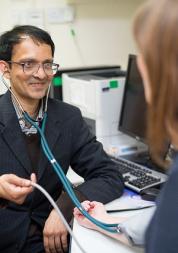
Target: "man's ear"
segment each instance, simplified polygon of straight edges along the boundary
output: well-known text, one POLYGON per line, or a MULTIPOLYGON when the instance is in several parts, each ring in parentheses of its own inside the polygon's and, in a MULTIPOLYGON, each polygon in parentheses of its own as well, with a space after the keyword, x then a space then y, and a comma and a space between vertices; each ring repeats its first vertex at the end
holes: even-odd
POLYGON ((2 60, 0 60, 0 72, 5 78, 10 79, 10 76, 9 67, 8 63, 2 60))

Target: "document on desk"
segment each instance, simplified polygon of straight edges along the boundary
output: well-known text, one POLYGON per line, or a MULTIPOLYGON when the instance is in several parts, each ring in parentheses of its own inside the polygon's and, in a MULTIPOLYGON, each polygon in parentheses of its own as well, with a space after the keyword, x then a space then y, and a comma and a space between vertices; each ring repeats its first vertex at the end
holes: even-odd
POLYGON ((126 189, 124 192, 124 193, 120 198, 113 201, 105 205, 107 211, 110 212, 126 211, 133 210, 142 209, 156 205, 155 204, 155 202, 151 201, 142 200, 140 195, 136 193, 126 189))

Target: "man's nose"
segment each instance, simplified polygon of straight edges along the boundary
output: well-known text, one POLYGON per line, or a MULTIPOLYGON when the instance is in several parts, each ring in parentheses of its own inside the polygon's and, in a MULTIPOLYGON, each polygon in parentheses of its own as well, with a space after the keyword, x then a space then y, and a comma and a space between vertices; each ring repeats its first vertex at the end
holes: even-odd
POLYGON ((37 69, 33 74, 33 75, 37 77, 42 78, 46 77, 47 75, 42 64, 39 64, 38 68, 37 69))

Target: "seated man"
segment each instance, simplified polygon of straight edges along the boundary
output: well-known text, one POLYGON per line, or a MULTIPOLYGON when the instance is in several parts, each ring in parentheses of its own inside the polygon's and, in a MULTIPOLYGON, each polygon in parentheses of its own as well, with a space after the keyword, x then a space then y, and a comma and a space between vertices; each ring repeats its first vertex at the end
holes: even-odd
MULTIPOLYGON (((102 146, 90 132, 82 117, 80 112, 77 108, 57 100, 51 99, 48 100, 48 93, 51 81, 58 68, 58 64, 53 62, 54 52, 54 44, 49 34, 43 30, 33 26, 18 26, 10 31, 6 32, 0 36, 0 69, 3 74, 2 81, 6 84, 4 77, 9 80, 11 87, 7 93, 0 98, 0 149, 1 153, 0 160, 0 169, 1 174, 12 173, 24 178, 29 178, 30 173, 35 173, 37 178, 37 182, 45 188, 58 204, 68 221, 72 218, 73 205, 65 192, 59 179, 43 152, 40 137, 35 127, 28 123, 24 118, 24 110, 41 127, 43 121, 44 111, 47 111, 46 127, 44 133, 52 152, 66 174, 70 165, 74 171, 84 178, 85 182, 77 187, 75 190, 80 202, 86 199, 100 201, 104 203, 111 201, 121 195, 123 190, 123 180, 117 169, 117 167, 106 154, 103 150, 102 146)), ((53 210, 50 204, 42 194, 35 190, 28 195, 24 203, 20 206, 10 202, 5 209, 0 209, 0 252, 6 253, 23 252, 32 252, 36 253, 49 252, 62 252, 67 250, 67 231, 55 210, 53 210)))

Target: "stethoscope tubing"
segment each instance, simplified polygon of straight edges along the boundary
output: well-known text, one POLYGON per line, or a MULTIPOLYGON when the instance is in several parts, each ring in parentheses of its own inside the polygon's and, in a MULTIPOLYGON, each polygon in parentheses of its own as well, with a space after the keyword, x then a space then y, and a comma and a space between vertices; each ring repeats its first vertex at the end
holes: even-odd
POLYGON ((47 112, 44 113, 42 124, 42 125, 41 129, 36 122, 32 119, 30 117, 25 111, 23 114, 25 119, 32 125, 36 128, 40 135, 41 139, 41 143, 43 151, 45 154, 48 160, 51 164, 63 185, 65 189, 70 197, 75 206, 80 210, 83 215, 96 225, 105 230, 112 233, 119 232, 117 231, 118 227, 118 224, 110 224, 104 223, 94 218, 83 208, 81 204, 76 197, 76 196, 70 184, 63 171, 61 167, 54 157, 54 156, 51 151, 47 142, 44 134, 45 126, 47 118, 47 112))
POLYGON ((97 226, 109 232, 114 233, 118 233, 118 224, 110 224, 104 223, 94 218, 84 209, 79 201, 76 196, 70 184, 61 167, 57 161, 56 160, 50 149, 44 134, 47 117, 47 107, 49 92, 49 88, 48 88, 46 100, 45 104, 45 108, 41 128, 38 126, 38 122, 37 122, 30 117, 27 112, 25 112, 18 99, 14 93, 6 82, 3 76, 4 74, 1 77, 2 81, 7 88, 15 99, 19 106, 21 110, 25 120, 35 127, 40 135, 42 148, 45 155, 55 171, 63 185, 64 188, 68 194, 74 204, 81 212, 84 216, 97 226))

